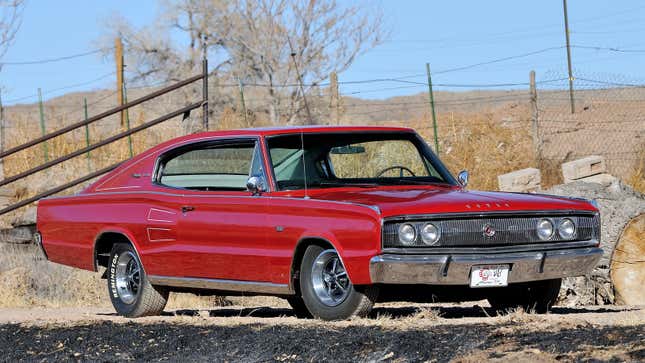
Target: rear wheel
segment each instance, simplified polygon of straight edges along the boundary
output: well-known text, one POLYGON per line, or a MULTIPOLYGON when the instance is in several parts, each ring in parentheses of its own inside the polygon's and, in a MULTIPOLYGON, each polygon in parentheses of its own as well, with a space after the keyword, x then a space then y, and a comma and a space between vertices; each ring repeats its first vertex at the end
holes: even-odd
POLYGON ((118 243, 113 246, 110 257, 107 273, 107 281, 110 298, 113 305, 118 314, 128 317, 139 317, 153 315, 159 315, 163 310, 166 304, 168 297, 168 291, 152 286, 148 280, 144 270, 135 250, 130 244, 118 243))
POLYGON ((287 297, 287 301, 295 313, 296 317, 305 319, 313 317, 307 308, 301 296, 293 296, 288 298, 287 297))
POLYGON ((559 293, 562 279, 547 280, 530 282, 513 285, 499 290, 488 298, 488 300, 493 309, 499 312, 505 312, 509 310, 522 307, 526 312, 533 312, 541 314, 547 313, 556 301, 559 293))
POLYGON ((354 286, 351 282, 343 264, 337 252, 333 249, 327 249, 313 244, 307 248, 302 260, 300 274, 300 287, 303 303, 312 316, 325 320, 341 320, 356 316, 366 316, 371 310, 379 290, 373 286, 354 286))

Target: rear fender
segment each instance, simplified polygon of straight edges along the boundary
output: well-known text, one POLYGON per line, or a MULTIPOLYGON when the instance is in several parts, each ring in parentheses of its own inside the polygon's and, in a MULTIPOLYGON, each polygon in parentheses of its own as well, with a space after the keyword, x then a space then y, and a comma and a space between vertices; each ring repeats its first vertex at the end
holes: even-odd
POLYGON ((98 261, 97 246, 98 242, 104 234, 109 233, 116 233, 122 235, 130 242, 133 247, 138 258, 145 272, 144 264, 140 254, 140 248, 138 243, 136 239, 131 232, 123 228, 117 227, 112 227, 101 230, 94 240, 93 250, 94 266, 94 271, 98 271, 98 261))

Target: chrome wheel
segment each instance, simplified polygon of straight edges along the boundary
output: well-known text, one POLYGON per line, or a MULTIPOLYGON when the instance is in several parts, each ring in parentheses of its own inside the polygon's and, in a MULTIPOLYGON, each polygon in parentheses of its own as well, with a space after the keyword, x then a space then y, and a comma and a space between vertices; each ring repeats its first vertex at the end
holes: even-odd
POLYGON ((351 283, 348 277, 345 269, 336 251, 332 249, 321 251, 321 253, 315 259, 312 267, 311 280, 313 288, 317 298, 325 305, 332 307, 341 304, 347 297, 351 289, 351 283))
POLYGON ((115 272, 115 283, 118 295, 121 301, 126 304, 131 304, 135 302, 140 291, 141 277, 141 268, 137 259, 133 253, 128 251, 119 255, 115 272))

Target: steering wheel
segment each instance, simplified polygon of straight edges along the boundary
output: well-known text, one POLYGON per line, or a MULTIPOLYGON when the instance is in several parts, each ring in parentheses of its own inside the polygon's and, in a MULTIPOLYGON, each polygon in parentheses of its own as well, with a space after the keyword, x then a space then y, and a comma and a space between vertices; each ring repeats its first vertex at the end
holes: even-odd
POLYGON ((410 173, 412 177, 416 177, 415 173, 410 169, 404 166, 401 166, 397 165, 395 166, 388 167, 384 169, 377 173, 376 178, 380 177, 385 173, 388 171, 397 169, 400 170, 399 176, 403 178, 403 174, 404 170, 410 173))

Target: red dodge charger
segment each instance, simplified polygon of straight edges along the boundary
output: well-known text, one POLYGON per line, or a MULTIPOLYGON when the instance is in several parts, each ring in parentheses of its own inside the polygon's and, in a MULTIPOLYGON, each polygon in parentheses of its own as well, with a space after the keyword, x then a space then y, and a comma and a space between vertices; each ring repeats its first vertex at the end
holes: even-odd
POLYGON ((298 127, 209 132, 186 136, 163 143, 126 162, 76 195, 43 199, 38 206, 37 241, 50 261, 94 271, 104 268, 110 298, 117 312, 130 318, 161 313, 171 292, 230 295, 272 295, 286 298, 298 316, 332 320, 367 315, 375 302, 396 300, 417 301, 462 301, 487 299, 495 310, 519 307, 545 313, 556 301, 562 278, 589 273, 603 253, 599 247, 600 223, 598 209, 591 201, 531 194, 467 191, 468 174, 462 171, 456 180, 418 134, 405 127, 298 127))

